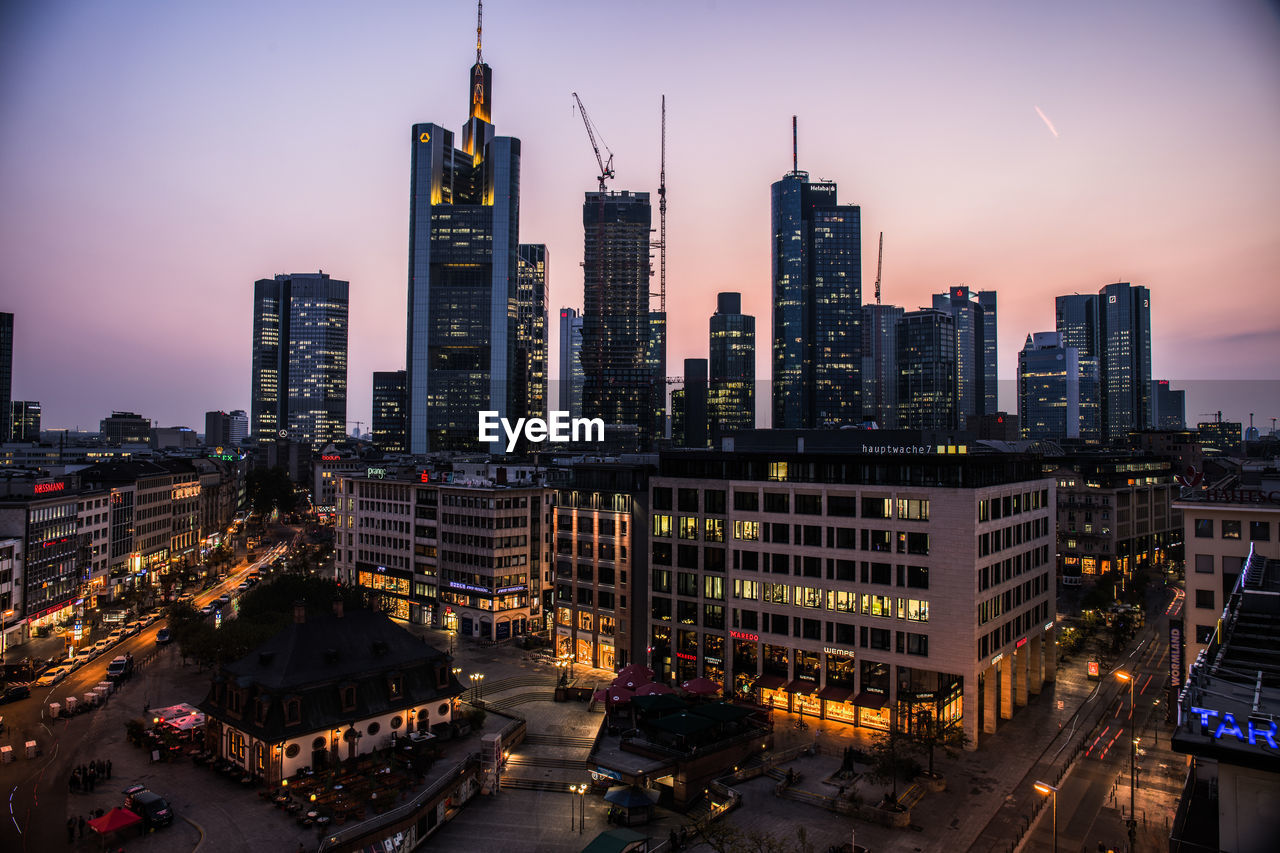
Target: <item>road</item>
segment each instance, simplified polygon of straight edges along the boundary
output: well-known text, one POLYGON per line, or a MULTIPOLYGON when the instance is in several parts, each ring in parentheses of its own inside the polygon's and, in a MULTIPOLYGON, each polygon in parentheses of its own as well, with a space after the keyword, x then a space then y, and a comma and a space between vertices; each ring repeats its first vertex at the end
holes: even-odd
MULTIPOLYGON (((99 757, 92 752, 91 725, 70 726, 68 719, 54 720, 49 715, 50 702, 64 702, 67 696, 82 696, 106 678, 106 668, 112 658, 130 652, 141 666, 156 652, 155 635, 167 622, 162 618, 132 637, 126 638, 52 687, 33 688, 30 698, 0 706, 6 728, 0 742, 14 746, 15 761, 0 766, 0 792, 4 794, 6 815, 0 816, 0 851, 44 851, 65 845, 64 822, 67 811, 68 781, 71 767, 99 757), (35 759, 25 759, 24 742, 35 739, 43 753, 35 759)), ((252 562, 242 562, 222 581, 195 596, 196 607, 202 607, 225 593, 233 594, 249 572, 284 554, 299 535, 295 529, 290 537, 276 543, 252 562)))

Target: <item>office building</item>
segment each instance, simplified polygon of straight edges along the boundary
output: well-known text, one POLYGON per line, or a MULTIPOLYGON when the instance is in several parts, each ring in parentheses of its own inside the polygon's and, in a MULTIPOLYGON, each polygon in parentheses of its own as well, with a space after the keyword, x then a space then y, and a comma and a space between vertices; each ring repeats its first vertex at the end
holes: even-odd
POLYGON ((1098 356, 1097 323, 1098 296, 1093 294, 1072 294, 1055 298, 1055 327, 1057 332, 1062 335, 1063 346, 1076 348, 1079 357, 1098 356))
POLYGON ((17 539, 22 541, 22 600, 28 631, 50 626, 69 617, 81 592, 81 566, 87 561, 76 529, 80 486, 74 477, 43 477, 5 483, 0 499, 0 539, 17 539))
POLYGON ((347 409, 348 284, 321 272, 274 276, 254 282, 251 419, 253 435, 260 444, 286 439, 316 448, 345 439, 347 409))
POLYGON ((958 429, 956 363, 957 352, 954 319, 950 313, 929 309, 922 309, 914 312, 905 312, 897 323, 896 339, 898 376, 897 406, 898 410, 898 426, 909 429, 929 430, 934 429, 958 429))
POLYGON ((673 394, 673 442, 678 446, 694 448, 706 448, 710 443, 708 400, 708 363, 706 359, 684 359, 684 386, 679 392, 679 406, 673 394))
POLYGON ((1098 305, 1098 351, 1101 358, 1099 375, 1103 439, 1109 442, 1125 441, 1131 430, 1146 428, 1151 421, 1151 350, 1150 297, 1148 288, 1127 283, 1108 284, 1100 291, 1098 305))
POLYGON ((233 446, 239 447, 245 443, 249 433, 249 418, 247 413, 243 410, 232 410, 230 414, 229 443, 233 446))
POLYGON ((827 181, 810 182, 808 173, 794 169, 771 186, 773 321, 772 388, 772 428, 833 428, 860 423, 863 417, 861 397, 861 272, 860 207, 837 204, 837 184, 827 181))
POLYGON ((1180 431, 1185 429, 1185 390, 1171 388, 1168 380, 1153 380, 1151 392, 1152 410, 1151 429, 1180 431))
POLYGON ((867 304, 862 309, 862 387, 864 419, 882 428, 895 428, 898 423, 897 392, 898 388, 897 341, 897 325, 905 310, 897 305, 867 304))
POLYGON ((654 407, 652 421, 652 431, 655 438, 667 437, 667 418, 668 414, 666 394, 667 354, 667 316, 665 312, 657 311, 648 311, 649 333, 645 362, 651 378, 651 400, 654 407))
POLYGON ((726 433, 755 428, 755 317, 741 312, 741 293, 723 292, 717 295, 717 309, 710 319, 710 330, 708 380, 708 410, 712 443, 726 433))
POLYGON ((10 408, 11 414, 11 441, 18 442, 39 442, 41 429, 41 405, 39 401, 15 401, 11 402, 10 408))
POLYGON ((387 453, 404 453, 407 449, 406 425, 407 403, 406 371, 375 371, 373 375, 373 406, 371 434, 375 447, 387 453))
POLYGON ((14 325, 14 314, 7 312, 0 312, 0 442, 9 441, 12 433, 10 404, 12 399, 13 339, 14 325))
POLYGON ((582 397, 584 378, 580 357, 581 353, 583 319, 575 308, 562 308, 560 312, 558 386, 556 395, 559 410, 569 412, 572 418, 580 417, 582 412, 582 397))
POLYGON ((933 295, 933 308, 951 314, 955 323, 957 348, 957 403, 959 425, 964 426, 969 419, 994 412, 998 409, 997 390, 997 296, 995 291, 980 291, 972 293, 968 286, 953 286, 947 293, 933 295))
POLYGON ((921 714, 961 725, 975 749, 980 732, 994 732, 999 719, 1007 719, 1054 674, 1053 487, 1033 458, 959 453, 936 455, 926 435, 903 441, 863 431, 803 432, 772 436, 774 450, 748 448, 745 439, 734 452, 664 452, 650 484, 650 663, 663 681, 679 683, 699 675, 723 684, 728 693, 788 711, 867 728, 914 731, 921 714))
POLYGON ((24 614, 23 593, 24 539, 19 536, 0 535, 0 635, 0 646, 7 648, 23 644, 27 639, 24 614))
POLYGON ((649 235, 652 215, 649 193, 617 192, 587 192, 583 207, 584 250, 584 301, 581 360, 584 375, 583 414, 589 418, 602 418, 607 426, 634 425, 637 445, 644 448, 656 434, 654 388, 651 342, 653 338, 649 307, 649 235))
POLYGON ((1077 349, 1063 345, 1061 332, 1043 332, 1029 335, 1019 355, 1018 368, 1018 409, 1022 438, 1049 440, 1080 439, 1080 374, 1077 349))
POLYGON ((1203 452, 1210 456, 1236 455, 1240 454, 1243 432, 1243 423, 1223 420, 1219 411, 1215 420, 1210 422, 1199 422, 1196 427, 1203 452))
POLYGON ((524 416, 546 418, 548 408, 548 328, 547 305, 548 283, 548 248, 542 244, 520 244, 518 248, 517 293, 516 357, 514 368, 516 379, 515 399, 523 402, 526 408, 524 416))
POLYGON ((231 416, 223 411, 208 411, 205 416, 205 423, 204 444, 209 447, 226 447, 232 445, 231 436, 231 416))
POLYGON ((431 122, 412 125, 407 336, 408 440, 410 452, 481 449, 477 425, 478 411, 494 411, 513 420, 527 414, 526 401, 517 396, 518 326, 520 139, 494 135, 492 69, 483 61, 477 37, 477 55, 468 80, 469 116, 458 141, 453 132, 431 122))
POLYGON ((151 426, 150 420, 135 413, 118 411, 112 413, 109 417, 102 419, 100 423, 100 433, 105 443, 113 445, 121 445, 131 443, 149 443, 151 426))

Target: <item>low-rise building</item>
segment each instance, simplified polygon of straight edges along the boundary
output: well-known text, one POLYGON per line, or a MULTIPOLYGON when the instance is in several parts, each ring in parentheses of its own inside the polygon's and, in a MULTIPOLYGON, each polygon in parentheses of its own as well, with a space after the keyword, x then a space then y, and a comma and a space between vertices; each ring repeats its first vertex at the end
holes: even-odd
POLYGON ((0 637, 0 647, 7 648, 24 643, 27 638, 23 604, 23 588, 24 540, 20 537, 0 537, 0 637))
POLYGON ((81 592, 82 558, 81 540, 77 533, 77 518, 81 485, 75 477, 54 477, 35 475, 10 478, 3 483, 3 495, 0 499, 0 537, 22 539, 24 556, 22 601, 24 618, 30 630, 68 619, 81 592))

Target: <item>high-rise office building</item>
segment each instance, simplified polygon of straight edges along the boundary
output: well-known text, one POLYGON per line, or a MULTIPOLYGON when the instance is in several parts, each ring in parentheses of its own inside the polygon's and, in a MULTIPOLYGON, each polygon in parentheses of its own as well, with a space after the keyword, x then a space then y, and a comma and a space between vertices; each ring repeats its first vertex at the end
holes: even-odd
POLYGON ((1018 411, 1022 437, 1030 439, 1048 439, 1057 441, 1080 438, 1080 373, 1077 348, 1063 345, 1063 336, 1057 332, 1042 332, 1028 335, 1024 348, 1019 352, 1018 371, 1018 411))
POLYGON ((575 308, 562 308, 560 312, 558 386, 556 395, 559 410, 569 412, 572 418, 580 417, 582 412, 582 397, 584 378, 580 357, 581 353, 583 319, 575 308))
POLYGON ((1145 429, 1151 421, 1151 373, 1150 296, 1148 288, 1127 283, 1108 284, 1100 290, 1098 305, 1098 351, 1101 357, 1100 382, 1103 438, 1109 442, 1126 440, 1130 431, 1145 429))
POLYGON ((667 355, 667 314, 661 311, 648 311, 649 333, 645 362, 651 378, 651 389, 653 436, 658 437, 665 437, 667 433, 666 375, 667 355))
POLYGON ((349 283, 320 272, 276 276, 256 281, 254 297, 251 418, 253 434, 260 444, 284 438, 317 448, 346 438, 347 390, 348 306, 349 283))
POLYGON ((41 427, 41 405, 39 401, 21 401, 13 400, 10 407, 11 413, 11 441, 20 442, 39 442, 41 427))
POLYGON ((897 341, 897 325, 905 312, 901 306, 877 304, 863 305, 862 334, 862 387, 864 419, 875 423, 882 428, 894 428, 898 423, 897 394, 898 390, 897 341))
POLYGON ((1185 430, 1185 391, 1181 389, 1172 389, 1168 380, 1153 380, 1151 394, 1152 408, 1151 427, 1158 430, 1185 430))
POLYGON ((224 447, 231 444, 231 416, 226 412, 220 410, 206 412, 205 423, 204 444, 208 447, 224 447))
POLYGON ((372 437, 374 445, 385 452, 396 453, 406 452, 406 436, 407 388, 406 371, 376 371, 373 375, 373 394, 372 437))
POLYGON ((958 414, 961 424, 982 415, 995 413, 998 407, 997 394, 997 320, 995 291, 971 292, 967 286, 954 286, 946 293, 933 295, 933 308, 951 314, 955 322, 957 345, 957 358, 958 414))
POLYGON ((755 429, 755 317, 741 312, 741 293, 723 292, 717 295, 717 309, 710 319, 708 404, 711 435, 713 443, 728 432, 755 429))
POLYGON ((588 192, 583 206, 584 239, 584 301, 581 362, 584 371, 583 416, 603 419, 607 427, 634 425, 638 444, 646 447, 655 433, 654 368, 650 366, 651 331, 649 305, 651 207, 649 193, 617 192, 588 192))
POLYGON ((232 410, 230 413, 230 425, 229 440, 231 445, 235 446, 239 446, 243 444, 248 436, 249 422, 249 415, 243 410, 232 410))
POLYGON ((119 445, 127 443, 148 443, 150 439, 151 421, 137 413, 121 411, 113 411, 110 416, 100 421, 100 434, 106 443, 112 445, 119 445))
POLYGON ((524 401, 528 416, 546 417, 548 405, 548 346, 547 333, 548 253, 545 244, 519 244, 518 251, 516 308, 517 312, 515 374, 517 378, 516 399, 524 401))
POLYGON ((407 329, 408 439, 410 453, 420 454, 433 450, 479 450, 478 411, 497 411, 500 417, 521 417, 527 412, 515 378, 518 349, 518 243, 521 142, 517 138, 496 136, 492 120, 492 69, 482 60, 478 37, 476 58, 469 80, 469 117, 456 146, 454 133, 434 123, 414 124, 411 135, 411 187, 407 329))
POLYGON ((0 311, 0 441, 9 440, 11 433, 11 417, 10 404, 12 396, 13 333, 14 329, 14 314, 0 311))
POLYGON ((955 321, 951 314, 931 309, 904 313, 897 325, 898 400, 899 426, 909 429, 955 429, 958 425, 957 413, 956 344, 955 321))
POLYGON ((1098 296, 1093 294, 1072 294, 1055 298, 1056 331, 1062 335, 1063 346, 1076 348, 1079 357, 1097 356, 1097 310, 1098 296))
POLYGON ((774 429, 838 427, 861 422, 863 415, 861 397, 861 276, 860 207, 837 204, 837 184, 827 181, 810 182, 808 173, 793 169, 771 187, 773 312, 772 425, 774 429))
POLYGON ((700 448, 707 448, 710 443, 708 399, 708 361, 704 359, 684 359, 684 386, 680 391, 678 412, 673 401, 673 440, 678 446, 700 448))

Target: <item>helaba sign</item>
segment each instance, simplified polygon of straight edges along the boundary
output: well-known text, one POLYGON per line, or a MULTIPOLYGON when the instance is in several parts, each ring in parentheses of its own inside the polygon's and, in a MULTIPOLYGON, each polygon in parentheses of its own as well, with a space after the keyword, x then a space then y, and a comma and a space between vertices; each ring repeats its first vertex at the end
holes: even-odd
POLYGON ((1200 716, 1201 730, 1209 734, 1211 730, 1210 719, 1221 718, 1212 730, 1212 737, 1216 740, 1220 740, 1226 735, 1232 735, 1239 741, 1255 747, 1261 739, 1272 750, 1280 749, 1277 745, 1277 724, 1273 721, 1264 722, 1252 719, 1246 720, 1246 729, 1242 730, 1232 713, 1192 706, 1189 713, 1200 716))
POLYGON ((507 439, 507 452, 513 452, 519 438, 523 437, 527 442, 536 443, 547 441, 559 443, 586 441, 600 442, 604 440, 604 421, 600 418, 571 418, 568 411, 551 411, 549 419, 536 418, 518 418, 513 426, 507 418, 501 417, 498 411, 479 411, 479 440, 485 444, 501 441, 498 431, 499 426, 507 439))

